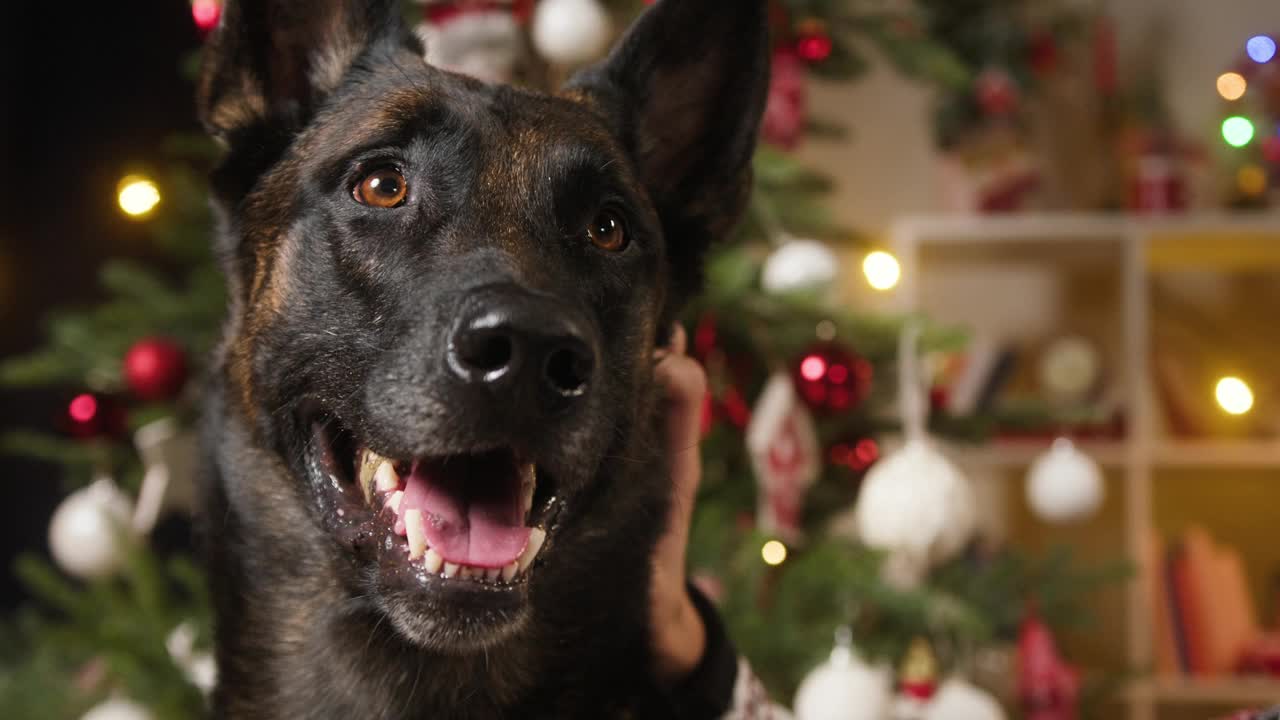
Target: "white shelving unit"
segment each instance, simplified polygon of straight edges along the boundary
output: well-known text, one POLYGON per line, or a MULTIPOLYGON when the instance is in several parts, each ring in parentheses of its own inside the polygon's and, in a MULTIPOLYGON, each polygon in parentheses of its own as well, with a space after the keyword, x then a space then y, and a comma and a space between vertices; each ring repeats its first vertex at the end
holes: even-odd
MULTIPOLYGON (((1034 214, 1003 217, 938 216, 905 218, 892 228, 891 243, 903 266, 903 280, 895 300, 901 309, 937 314, 928 302, 927 257, 957 259, 969 255, 989 259, 1015 255, 1024 263, 1040 262, 1052 271, 1057 263, 1076 252, 1115 266, 1108 269, 1119 286, 1099 290, 1116 299, 1116 356, 1128 423, 1124 440, 1080 444, 1082 449, 1123 479, 1125 551, 1130 558, 1138 559, 1154 525, 1153 506, 1156 473, 1171 468, 1242 469, 1280 469, 1280 442, 1222 441, 1188 442, 1159 438, 1157 412, 1147 381, 1151 348, 1151 296, 1148 285, 1153 272, 1167 269, 1165 255, 1154 251, 1179 242, 1192 258, 1197 247, 1229 266, 1223 270, 1255 269, 1269 257, 1280 257, 1280 214, 1244 219, 1220 214, 1149 220, 1105 215, 1034 214)), ((1280 702, 1280 681, 1155 677, 1135 683, 1127 697, 1131 720, 1154 720, 1166 705, 1225 704, 1243 706, 1280 702)), ((1011 472, 1026 467, 1047 445, 1013 440, 976 448, 953 447, 953 456, 962 466, 1011 472)), ((1142 582, 1133 581, 1126 593, 1126 657, 1133 668, 1152 668, 1152 637, 1147 617, 1148 600, 1142 582)), ((1008 298, 1009 303, 1025 302, 1023 298, 1008 298)))

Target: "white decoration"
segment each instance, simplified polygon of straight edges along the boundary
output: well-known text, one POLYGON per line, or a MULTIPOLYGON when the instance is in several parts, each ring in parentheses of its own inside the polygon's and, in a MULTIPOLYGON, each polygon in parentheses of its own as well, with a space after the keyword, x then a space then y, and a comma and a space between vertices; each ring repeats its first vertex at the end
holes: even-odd
POLYGON ((122 698, 111 698, 97 705, 82 716, 81 720, 153 720, 154 716, 146 707, 132 701, 122 698))
POLYGON ((94 579, 109 576, 118 570, 124 562, 123 534, 130 532, 131 501, 109 477, 100 477, 90 485, 67 496, 56 509, 50 521, 48 537, 51 552, 58 565, 69 574, 82 579, 94 579))
POLYGON ((767 383, 756 405, 746 432, 746 443, 757 481, 757 523, 762 531, 792 543, 799 539, 803 502, 809 488, 816 480, 820 471, 820 456, 817 434, 812 417, 797 395, 791 378, 784 372, 775 374, 767 383))
POLYGON ((510 81, 520 54, 521 42, 519 25, 509 9, 491 10, 474 9, 465 11, 444 21, 424 23, 416 30, 426 49, 426 61, 433 66, 473 77, 489 83, 501 83, 510 81))
POLYGON ((194 649, 195 637, 195 627, 189 622, 183 622, 174 629, 166 639, 166 648, 175 664, 182 669, 190 682, 194 685, 207 697, 214 689, 217 679, 217 664, 211 653, 194 649))
POLYGON ((962 679, 952 678, 943 683, 925 710, 923 716, 923 720, 1006 720, 1006 714, 998 702, 987 692, 962 679))
POLYGON ((1072 336, 1058 339, 1048 346, 1043 354, 1039 369, 1040 381, 1049 394, 1065 401, 1080 401, 1096 386, 1101 370, 1101 360, 1098 352, 1090 342, 1083 338, 1072 336))
POLYGON ((834 252, 825 244, 816 240, 790 238, 771 253, 763 265, 761 281, 763 289, 772 293, 778 293, 816 288, 829 284, 836 278, 839 261, 834 252))
POLYGON ((153 530, 160 515, 166 510, 189 512, 194 508, 195 482, 199 455, 197 439, 193 433, 182 430, 173 418, 164 418, 147 424, 134 432, 134 443, 145 468, 132 520, 132 527, 138 534, 148 534, 153 530))
POLYGON ((796 720, 883 720, 890 703, 892 687, 891 675, 887 668, 870 666, 861 659, 853 649, 847 628, 838 633, 836 644, 828 660, 813 670, 805 677, 797 691, 794 706, 796 720))
POLYGON ((1093 459, 1081 451, 1067 438, 1058 438, 1051 448, 1035 460, 1029 471, 1026 488, 1028 502, 1039 517, 1052 522, 1066 522, 1084 518, 1096 512, 1104 498, 1105 490, 1101 468, 1093 459))
POLYGON ((900 407, 906 438, 905 445, 876 463, 864 479, 855 510, 855 517, 859 539, 868 546, 888 552, 884 571, 886 581, 898 587, 911 588, 918 586, 931 565, 945 560, 964 548, 976 529, 976 501, 973 490, 965 477, 934 445, 925 432, 927 407, 921 383, 917 354, 918 327, 910 326, 903 330, 899 348, 900 407))
POLYGON ((576 65, 595 59, 604 52, 612 33, 610 17, 597 0, 543 0, 536 7, 532 25, 532 39, 535 47, 542 56, 553 63, 564 65, 576 65))

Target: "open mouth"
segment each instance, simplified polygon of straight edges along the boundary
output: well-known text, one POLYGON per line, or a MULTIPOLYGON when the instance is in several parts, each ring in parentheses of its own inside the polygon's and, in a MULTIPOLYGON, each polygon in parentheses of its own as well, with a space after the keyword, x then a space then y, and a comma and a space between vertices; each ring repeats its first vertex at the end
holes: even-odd
POLYGON ((387 458, 359 442, 354 436, 331 421, 313 423, 313 447, 320 450, 316 478, 329 497, 329 521, 354 532, 345 534, 359 552, 362 544, 378 549, 380 563, 410 570, 409 576, 458 588, 482 586, 491 590, 514 589, 524 583, 546 547, 548 535, 560 507, 551 482, 533 460, 508 447, 408 459, 387 458))

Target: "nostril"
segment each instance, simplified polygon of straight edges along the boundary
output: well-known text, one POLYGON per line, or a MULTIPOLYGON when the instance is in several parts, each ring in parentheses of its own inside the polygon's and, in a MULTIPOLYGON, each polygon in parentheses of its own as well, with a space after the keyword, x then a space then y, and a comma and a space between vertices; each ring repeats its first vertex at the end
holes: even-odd
POLYGON ((544 376, 553 390, 565 397, 574 397, 580 395, 585 391, 591 372, 591 361, 587 354, 574 348, 562 347, 551 352, 547 357, 544 368, 544 376))
POLYGON ((464 363, 473 369, 488 373, 507 367, 511 362, 513 354, 513 345, 510 338, 503 334, 491 333, 475 338, 462 349, 460 355, 464 363))

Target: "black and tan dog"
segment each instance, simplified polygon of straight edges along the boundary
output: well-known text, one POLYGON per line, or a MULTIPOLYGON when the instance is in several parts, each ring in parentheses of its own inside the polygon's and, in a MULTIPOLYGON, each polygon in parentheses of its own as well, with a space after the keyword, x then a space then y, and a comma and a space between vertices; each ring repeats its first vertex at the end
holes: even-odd
POLYGON ((658 394, 650 359, 683 301, 696 289, 703 250, 735 222, 749 196, 750 162, 768 84, 765 0, 664 0, 648 11, 604 63, 579 74, 556 96, 490 85, 428 67, 394 0, 231 0, 207 51, 198 101, 205 124, 228 148, 213 185, 232 304, 215 369, 207 427, 210 472, 203 513, 217 609, 218 716, 237 718, 645 717, 660 713, 649 674, 647 604, 652 547, 663 529, 670 487, 659 442, 658 394))

